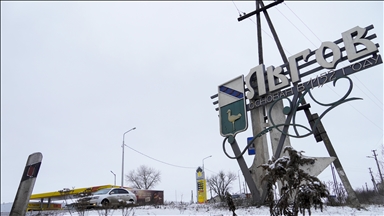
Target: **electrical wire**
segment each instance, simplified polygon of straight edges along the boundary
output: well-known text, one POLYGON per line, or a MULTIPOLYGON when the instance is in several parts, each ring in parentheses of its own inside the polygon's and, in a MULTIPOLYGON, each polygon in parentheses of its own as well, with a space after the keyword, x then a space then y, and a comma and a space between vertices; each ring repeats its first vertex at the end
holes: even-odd
MULTIPOLYGON (((235 3, 234 2, 233 0, 232 2, 237 10, 239 14, 240 17, 243 14, 247 14, 244 12, 239 10, 235 3)), ((266 31, 262 28, 261 29, 267 36, 273 40, 275 39, 266 31)), ((257 25, 256 23, 253 19, 249 17, 248 20, 249 20, 255 24, 256 25, 257 25)), ((290 55, 292 55, 289 51, 283 48, 284 51, 290 55)))
MULTIPOLYGON (((375 147, 373 148, 376 149, 382 149, 380 151, 382 154, 384 153, 383 149, 384 151, 383 139, 384 139, 383 135, 378 142, 375 143, 377 143, 375 147)), ((382 155, 383 157, 384 155, 382 155)))
MULTIPOLYGON (((374 95, 366 86, 363 82, 362 83, 358 77, 356 77, 356 81, 357 79, 360 83, 362 85, 371 93, 370 95, 364 92, 358 85, 356 85, 364 94, 382 110, 384 109, 380 106, 381 105, 384 103, 374 95), (372 95, 380 102, 380 105, 377 104, 378 103, 369 96, 372 95)), ((284 5, 291 11, 312 34, 321 42, 322 42, 320 38, 312 31, 298 15, 284 2, 284 5)), ((301 31, 300 31, 297 26, 290 21, 278 8, 274 8, 277 10, 292 24, 295 28, 299 30, 301 34, 310 42, 314 45, 310 39, 301 31)), ((342 61, 342 65, 346 65, 343 63, 342 61)))
MULTIPOLYGON (((304 24, 307 29, 321 42, 322 42, 321 40, 305 23, 289 6, 284 2, 284 4, 296 17, 300 20, 302 24, 304 24)), ((358 78, 356 78, 371 94, 372 95, 381 103, 382 103, 379 98, 376 97, 358 78)), ((294 24, 282 13, 276 8, 291 24, 295 26, 296 29, 298 29, 295 24, 294 24)), ((309 41, 313 44, 308 38, 308 37, 299 30, 309 41)), ((366 95, 369 97, 369 96, 367 93, 366 95)), ((373 102, 375 101, 371 99, 373 102)), ((384 108, 379 107, 382 109, 384 108)), ((362 89, 361 90, 364 92, 362 89)))
POLYGON ((236 5, 233 0, 232 1, 233 4, 237 10, 239 14, 239 16, 241 16, 241 12, 236 5))
POLYGON ((377 98, 375 94, 370 91, 356 76, 356 81, 357 79, 360 83, 361 84, 370 92, 368 93, 372 93, 370 95, 374 96, 377 100, 378 101, 380 102, 380 105, 375 102, 377 101, 372 100, 373 99, 368 95, 370 94, 365 94, 363 90, 358 86, 356 85, 365 95, 371 99, 375 104, 376 105, 382 110, 383 110, 383 106, 382 108, 383 102, 381 102, 379 98, 377 98), (380 106, 381 104, 381 108, 380 106))
MULTIPOLYGON (((361 112, 352 105, 350 103, 346 103, 349 105, 355 110, 362 116, 369 121, 375 126, 379 129, 382 130, 383 130, 383 128, 379 126, 372 121, 361 112)), ((341 95, 328 85, 324 85, 331 90, 337 95, 341 97, 342 97, 341 95)))
MULTIPOLYGON (((180 166, 176 165, 161 161, 145 154, 139 151, 134 149, 131 147, 127 145, 125 145, 125 146, 138 153, 144 156, 161 163, 171 166, 180 168, 189 169, 197 169, 194 167, 190 167, 180 166)), ((215 174, 219 174, 215 172, 206 168, 203 169, 211 172, 215 174)))
MULTIPOLYGON (((291 12, 306 26, 309 31, 311 31, 314 36, 321 42, 320 38, 313 32, 295 12, 293 12, 293 10, 289 8, 287 4, 284 3, 291 12)), ((354 105, 349 104, 352 108, 356 110, 358 113, 369 121, 375 126, 381 130, 383 130, 383 128, 374 123, 374 122, 367 117, 361 112, 353 106, 354 105)), ((309 41, 314 45, 314 44, 303 32, 299 30, 297 26, 293 23, 284 15, 276 8, 274 9, 278 10, 296 29, 298 29, 301 34, 309 41)), ((375 105, 379 107, 379 109, 383 110, 383 108, 378 105, 369 95, 370 94, 365 93, 358 85, 354 85, 357 87, 372 101, 375 105)), ((364 87, 368 89, 357 77, 355 77, 364 87)), ((337 94, 338 96, 339 94, 327 85, 327 87, 337 94)), ((370 93, 373 95, 374 95, 372 92, 370 93)), ((343 61, 342 64, 344 65, 343 61)), ((382 102, 381 103, 382 105, 382 102)))
POLYGON ((197 169, 194 167, 188 167, 176 165, 165 162, 154 158, 143 153, 139 151, 134 149, 131 147, 127 145, 125 145, 125 146, 138 153, 142 155, 158 162, 171 166, 180 168, 191 169, 197 169))
POLYGON ((278 9, 278 8, 274 8, 283 16, 297 29, 315 48, 316 46, 302 31, 294 24, 278 9))
POLYGON ((219 174, 215 172, 204 167, 204 171, 207 170, 215 174, 219 174))
MULTIPOLYGON (((288 7, 288 5, 284 3, 289 10, 304 24, 309 31, 311 31, 314 36, 321 42, 320 38, 307 26, 304 22, 292 9, 288 7)), ((352 108, 356 110, 358 113, 369 121, 375 126, 381 130, 383 130, 382 127, 379 126, 372 121, 361 112, 353 106, 354 105, 349 104, 352 108)), ((299 30, 297 26, 293 23, 275 7, 273 8, 277 9, 296 29, 298 29, 301 34, 311 43, 314 45, 314 43, 300 30, 299 30)), ((377 103, 373 100, 372 100, 370 96, 364 92, 361 88, 356 85, 364 94, 368 96, 369 99, 377 105, 377 103)), ((241 12, 233 1, 232 1, 234 5, 239 13, 240 14, 241 12)), ((269 34, 262 29, 263 32, 273 39, 269 34)), ((333 92, 335 92, 337 95, 338 93, 328 86, 326 87, 330 88, 333 92)), ((250 20, 256 25, 256 24, 251 18, 247 18, 250 20)), ((356 78, 360 83, 362 83, 357 77, 356 78)), ((288 52, 283 48, 289 55, 292 55, 288 52)), ((379 106, 378 106, 382 111, 383 109, 383 108, 379 106)), ((364 84, 362 84, 364 87, 368 89, 364 84)), ((383 103, 378 99, 380 101, 381 105, 383 103)))
MULTIPOLYGON (((275 39, 267 32, 262 28, 261 29, 262 31, 273 40, 275 39)), ((291 53, 284 48, 283 49, 284 51, 290 55, 293 55, 291 53)), ((255 21, 253 19, 249 18, 248 19, 256 25, 257 25, 255 21)))
POLYGON ((301 18, 300 20, 300 18, 294 11, 293 13, 293 9, 292 11, 284 1, 284 5, 298 18, 307 28, 308 29, 309 29, 316 38, 321 42, 322 42, 318 36, 303 22, 301 18))

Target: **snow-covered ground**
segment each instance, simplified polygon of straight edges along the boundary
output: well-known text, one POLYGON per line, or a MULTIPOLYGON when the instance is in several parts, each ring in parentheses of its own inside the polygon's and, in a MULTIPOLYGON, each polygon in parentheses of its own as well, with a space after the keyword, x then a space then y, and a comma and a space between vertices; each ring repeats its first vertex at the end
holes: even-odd
MULTIPOLYGON (((233 214, 225 208, 220 208, 214 207, 211 205, 190 204, 192 205, 166 205, 160 206, 156 208, 152 206, 148 206, 136 207, 130 210, 129 209, 129 214, 125 213, 124 215, 136 215, 136 216, 153 215, 159 216, 166 215, 168 216, 173 215, 189 215, 230 216, 233 214)), ((370 216, 384 216, 384 205, 364 205, 364 209, 358 210, 353 208, 347 207, 337 207, 325 206, 322 213, 320 210, 311 209, 312 215, 347 216, 361 215, 370 216)), ((246 208, 240 208, 236 210, 236 215, 270 215, 268 207, 262 207, 258 208, 254 207, 248 207, 246 208)), ((72 213, 61 211, 55 211, 48 215, 64 216, 68 216, 70 215, 75 216, 79 215, 76 213, 72 213)), ((105 211, 104 213, 96 211, 89 211, 85 213, 85 216, 94 216, 105 215, 105 211)), ((2 216, 8 215, 8 213, 3 213, 9 209, 10 211, 10 207, 3 204, 1 208, 2 216)), ((122 215, 122 210, 110 210, 109 215, 122 215)), ((32 213, 34 214, 27 213, 27 215, 35 215, 38 213, 32 213)), ((308 212, 305 213, 308 215, 308 212)))

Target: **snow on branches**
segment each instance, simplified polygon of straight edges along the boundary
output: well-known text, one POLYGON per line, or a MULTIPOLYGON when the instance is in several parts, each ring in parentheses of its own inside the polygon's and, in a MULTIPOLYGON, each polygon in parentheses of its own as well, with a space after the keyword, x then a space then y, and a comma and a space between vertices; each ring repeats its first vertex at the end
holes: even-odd
POLYGON ((302 155, 302 151, 298 152, 290 146, 284 147, 284 152, 288 152, 288 156, 284 156, 280 158, 269 160, 267 164, 259 165, 267 172, 263 180, 267 182, 267 196, 266 200, 269 204, 271 215, 281 215, 296 216, 300 211, 304 216, 307 209, 310 216, 311 214, 310 208, 314 206, 315 210, 318 206, 322 211, 323 205, 322 198, 328 197, 329 193, 325 185, 316 177, 310 175, 301 169, 300 166, 310 164, 314 164, 316 159, 314 158, 309 158, 302 155), (277 182, 281 182, 280 197, 277 201, 274 201, 274 195, 273 190, 277 182))

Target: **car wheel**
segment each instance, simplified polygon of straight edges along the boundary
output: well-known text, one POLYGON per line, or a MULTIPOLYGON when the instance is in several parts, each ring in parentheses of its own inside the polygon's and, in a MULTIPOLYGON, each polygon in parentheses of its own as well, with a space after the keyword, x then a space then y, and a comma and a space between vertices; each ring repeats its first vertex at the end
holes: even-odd
POLYGON ((101 203, 103 207, 105 207, 109 206, 109 201, 106 199, 104 199, 101 203))

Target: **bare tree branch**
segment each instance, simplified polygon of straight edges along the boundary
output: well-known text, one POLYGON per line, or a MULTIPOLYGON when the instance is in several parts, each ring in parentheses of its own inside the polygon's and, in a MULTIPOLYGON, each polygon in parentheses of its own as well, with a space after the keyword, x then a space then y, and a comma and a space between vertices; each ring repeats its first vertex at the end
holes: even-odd
POLYGON ((141 165, 141 166, 136 169, 138 170, 131 170, 126 176, 126 181, 130 182, 134 188, 141 189, 150 189, 156 186, 161 180, 161 172, 157 171, 153 168, 145 166, 146 165, 141 165))
POLYGON ((236 180, 236 176, 234 173, 230 172, 229 171, 226 175, 224 172, 225 171, 221 171, 216 175, 212 176, 208 178, 207 179, 208 186, 218 195, 221 201, 225 201, 225 197, 226 193, 227 192, 231 189, 230 186, 232 182, 236 180))

